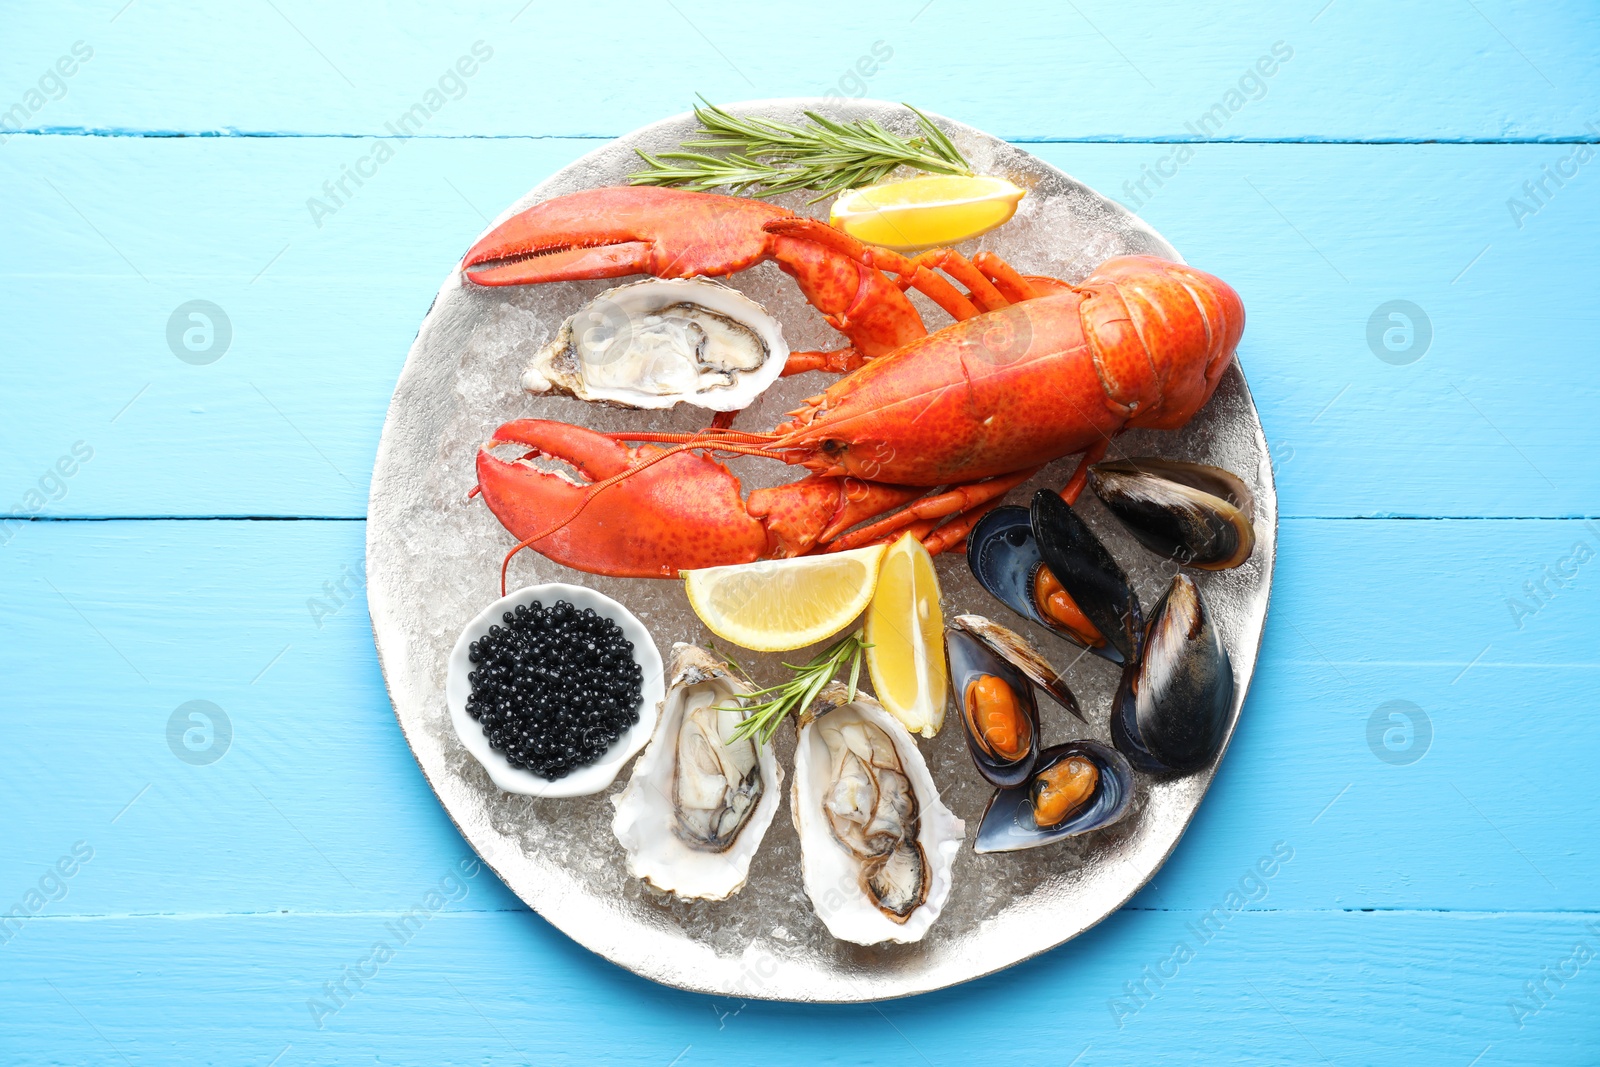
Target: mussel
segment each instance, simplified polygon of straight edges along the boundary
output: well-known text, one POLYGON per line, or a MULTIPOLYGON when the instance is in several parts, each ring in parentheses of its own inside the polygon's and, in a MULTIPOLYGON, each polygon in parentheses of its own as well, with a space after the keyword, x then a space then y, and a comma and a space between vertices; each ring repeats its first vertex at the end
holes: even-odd
POLYGON ((1151 457, 1096 464, 1089 469, 1089 484, 1108 510, 1150 551, 1189 566, 1207 570, 1221 570, 1240 566, 1254 550, 1253 497, 1240 478, 1218 467, 1151 457))
POLYGON ((968 540, 968 563, 976 578, 988 591, 1020 615, 1113 662, 1121 664, 1135 658, 1143 624, 1138 602, 1122 570, 1093 532, 1059 495, 1049 489, 1038 490, 1029 509, 1011 506, 996 508, 976 524, 968 540))
POLYGON ((945 632, 946 654, 952 687, 971 757, 980 774, 992 784, 1004 788, 1026 781, 1034 766, 1039 749, 1040 721, 1032 684, 1024 673, 969 630, 951 625, 945 632))
POLYGON ((1000 789, 988 803, 977 834, 975 852, 986 853, 1026 850, 1109 826, 1127 814, 1133 799, 1132 771, 1127 758, 1113 749, 1094 740, 1075 740, 1043 750, 1028 780, 1013 787, 1000 789))
POLYGON ((1234 680, 1230 657, 1197 586, 1187 575, 1178 574, 1152 615, 1144 637, 1142 658, 1125 666, 1112 706, 1109 731, 1116 747, 1138 769, 1154 773, 1187 773, 1206 767, 1220 751, 1229 731, 1234 692, 1234 680))
POLYGON ((983 644, 1022 673, 1039 689, 1045 692, 1079 720, 1087 722, 1078 702, 1062 676, 1024 636, 981 615, 965 614, 951 618, 950 629, 962 631, 983 644))

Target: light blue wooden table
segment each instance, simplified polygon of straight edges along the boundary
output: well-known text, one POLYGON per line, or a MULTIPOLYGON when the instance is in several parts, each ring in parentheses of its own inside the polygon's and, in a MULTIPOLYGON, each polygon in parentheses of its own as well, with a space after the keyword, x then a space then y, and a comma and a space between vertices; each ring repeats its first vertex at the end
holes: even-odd
POLYGON ((0 1063, 19 1064, 909 1063, 1566 1065, 1600 1063, 1600 773, 1600 520, 1600 158, 1600 16, 1591 4, 1494 1, 983 5, 917 0, 881 4, 495 3, 470 16, 417 0, 348 4, 255 0, 203 10, 151 0, 6 5, 0 75, 0 508, 0 667, 5 680, 0 869, 0 924, 0 1063), (1008 137, 1140 211, 1193 261, 1233 282, 1251 312, 1241 355, 1278 463, 1283 548, 1261 665, 1234 745, 1194 825, 1153 885, 1091 934, 1007 973, 942 993, 874 1006, 814 1008, 703 998, 655 986, 586 954, 480 871, 423 780, 396 726, 377 668, 360 586, 368 474, 393 381, 437 284, 488 216, 597 142, 685 107, 698 90, 714 100, 830 93, 907 100, 1008 137), (442 888, 442 907, 375 976, 346 980, 390 921, 442 888), (414 103, 429 111, 416 136, 335 204, 326 193, 414 103), (180 336, 196 299, 220 307, 213 336, 180 336), (215 704, 214 731, 183 736, 191 700, 215 704), (475 48, 488 54, 471 78, 441 78, 475 48), (1274 849, 1293 853, 1268 879, 1250 873, 1274 849), (317 1008, 341 979, 355 992, 334 1012, 317 1008))

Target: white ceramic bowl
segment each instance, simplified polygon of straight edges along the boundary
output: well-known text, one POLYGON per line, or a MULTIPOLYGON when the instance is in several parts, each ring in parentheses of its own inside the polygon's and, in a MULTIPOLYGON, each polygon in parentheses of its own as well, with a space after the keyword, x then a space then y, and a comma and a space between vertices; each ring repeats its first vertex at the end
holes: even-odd
POLYGON ((574 797, 600 792, 612 783, 624 765, 645 746, 653 732, 664 693, 664 667, 657 647, 644 625, 620 603, 591 589, 562 583, 549 583, 522 588, 490 604, 465 626, 448 659, 446 696, 452 723, 463 746, 477 759, 500 789, 513 793, 541 797, 574 797), (512 767, 503 755, 492 748, 481 726, 465 710, 472 689, 467 676, 474 666, 468 659, 469 646, 518 605, 530 605, 537 599, 547 606, 564 599, 580 610, 588 608, 620 625, 623 635, 633 643, 634 658, 644 675, 639 720, 616 740, 596 762, 576 769, 559 780, 545 779, 526 769, 512 767))

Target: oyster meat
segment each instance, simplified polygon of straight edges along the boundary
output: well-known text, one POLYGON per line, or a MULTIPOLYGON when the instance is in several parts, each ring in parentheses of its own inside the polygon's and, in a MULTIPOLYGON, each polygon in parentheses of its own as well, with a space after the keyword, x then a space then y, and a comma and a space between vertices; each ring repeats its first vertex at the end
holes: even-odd
POLYGON ((858 692, 852 700, 844 685, 830 685, 800 717, 791 811, 801 840, 803 881, 815 911, 835 938, 865 945, 889 941, 906 944, 920 940, 940 914, 950 892, 952 866, 966 827, 939 799, 937 789, 910 734, 873 699, 858 692))
POLYGON ((537 353, 521 382, 530 393, 556 392, 630 408, 661 409, 683 402, 719 412, 744 409, 779 377, 789 354, 779 323, 758 304, 734 288, 705 278, 651 279, 607 290, 565 321, 554 340, 537 353))
POLYGON ((750 689, 706 650, 680 642, 674 646, 669 672, 672 681, 648 747, 636 762, 628 785, 615 800, 614 832, 626 851, 629 873, 686 899, 723 900, 745 885, 750 863, 777 809, 783 774, 770 745, 732 736, 747 712, 742 708, 750 689))

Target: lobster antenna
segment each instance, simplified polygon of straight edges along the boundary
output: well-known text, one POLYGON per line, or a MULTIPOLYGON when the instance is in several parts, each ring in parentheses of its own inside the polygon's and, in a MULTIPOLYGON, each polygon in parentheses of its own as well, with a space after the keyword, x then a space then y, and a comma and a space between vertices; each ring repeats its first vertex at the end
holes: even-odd
POLYGON ((729 428, 709 427, 705 430, 694 432, 609 432, 602 435, 614 441, 624 442, 631 441, 651 443, 674 444, 696 442, 709 444, 712 439, 716 441, 738 439, 748 443, 764 442, 769 443, 778 439, 779 435, 771 433, 748 431, 729 428))
POLYGON ((532 544, 560 530, 577 518, 600 492, 674 455, 700 448, 785 461, 785 457, 777 451, 740 443, 700 440, 702 435, 685 435, 694 439, 660 450, 654 455, 598 482, 591 483, 575 507, 559 521, 520 541, 508 551, 503 560, 501 579, 501 596, 507 595, 508 568, 513 557, 532 544))

